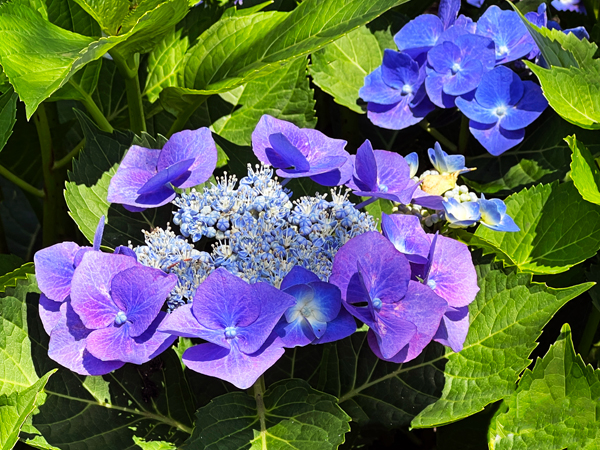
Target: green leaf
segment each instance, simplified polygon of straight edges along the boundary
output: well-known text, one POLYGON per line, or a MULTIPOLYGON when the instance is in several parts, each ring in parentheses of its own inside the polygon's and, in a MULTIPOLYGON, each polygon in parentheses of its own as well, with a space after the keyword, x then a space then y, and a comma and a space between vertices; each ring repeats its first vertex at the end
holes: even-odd
POLYGON ((200 408, 196 414, 196 425, 192 436, 186 443, 185 448, 189 450, 212 449, 224 450, 246 448, 251 444, 251 449, 303 449, 318 450, 337 449, 344 441, 344 434, 351 429, 348 423, 350 419, 339 407, 335 398, 313 389, 303 380, 296 379, 281 381, 272 385, 264 394, 255 398, 244 392, 232 392, 213 399, 207 406, 200 408))
MULTIPOLYGON (((27 275, 34 274, 35 271, 33 263, 29 262, 13 270, 7 272, 0 275, 0 293, 4 292, 7 288, 16 286, 18 280, 27 279, 27 275)), ((3 256, 8 256, 6 255, 0 255, 3 256)))
POLYGON ((0 257, 0 276, 2 276, 13 271, 17 269, 24 263, 23 259, 16 255, 8 254, 2 254, 0 257))
POLYGON ((118 28, 121 24, 126 16, 129 12, 130 3, 122 0, 75 0, 83 10, 89 14, 100 26, 105 33, 109 35, 114 35, 118 34, 118 28))
POLYGON ((159 97, 160 92, 166 87, 177 85, 177 69, 189 45, 187 37, 181 38, 182 30, 176 30, 173 28, 153 50, 148 56, 147 67, 147 78, 144 93, 150 102, 154 103, 159 97))
POLYGON ((142 230, 167 223, 170 218, 171 206, 148 210, 141 213, 132 213, 126 210, 120 205, 112 205, 106 200, 110 181, 125 153, 132 144, 134 136, 131 132, 125 133, 116 131, 111 134, 100 131, 87 117, 78 111, 76 113, 86 138, 86 144, 79 157, 73 161, 73 171, 69 173, 69 180, 66 184, 65 199, 71 216, 87 239, 92 242, 96 227, 102 215, 106 216, 106 222, 103 243, 113 248, 119 245, 127 245, 128 240, 135 244, 144 244, 142 230))
POLYGON ((542 359, 538 359, 533 370, 526 370, 521 379, 516 392, 505 400, 507 411, 497 414, 490 430, 489 442, 490 448, 497 450, 513 449, 542 450, 560 450, 567 448, 586 450, 596 449, 600 440, 600 429, 598 425, 598 410, 600 406, 600 372, 585 364, 579 355, 575 354, 569 325, 565 324, 557 341, 542 359))
POLYGON ((100 28, 93 18, 73 0, 46 0, 48 16, 49 21, 63 29, 87 36, 95 36, 99 37, 101 35, 100 28))
POLYGON ((176 450, 176 446, 171 443, 162 441, 147 441, 142 438, 136 437, 138 436, 133 436, 133 441, 134 439, 135 444, 142 448, 142 450, 176 450))
POLYGON ((571 176, 575 186, 583 198, 588 201, 596 204, 600 204, 600 171, 596 162, 591 153, 582 142, 578 141, 575 135, 565 138, 565 139, 572 151, 571 176))
POLYGON ((559 184, 539 185, 522 191, 506 199, 507 212, 520 228, 519 232, 504 233, 495 231, 480 225, 474 235, 498 250, 498 257, 507 264, 517 266, 520 271, 538 274, 552 274, 563 272, 594 255, 600 248, 600 207, 584 200, 571 182, 559 184))
POLYGON ((58 100, 91 100, 91 96, 96 89, 99 79, 102 64, 102 60, 97 60, 86 65, 83 69, 79 71, 73 76, 69 80, 66 84, 52 95, 49 100, 55 101, 58 100))
POLYGON ((0 96, 0 151, 3 149, 12 133, 16 120, 16 102, 18 97, 12 88, 10 88, 0 96))
MULTIPOLYGON (((317 122, 314 109, 315 101, 313 97, 314 92, 310 87, 307 75, 307 59, 300 58, 270 74, 252 81, 245 85, 240 96, 233 101, 232 112, 212 123, 213 131, 237 145, 250 145, 252 132, 263 114, 268 114, 280 119, 289 121, 302 128, 314 128, 317 122)), ((209 115, 210 101, 204 104, 209 115)), ((225 98, 230 92, 221 96, 225 98)))
POLYGON ((357 102, 359 98, 358 91, 364 84, 364 78, 382 63, 383 53, 379 46, 377 39, 366 26, 362 26, 344 36, 311 55, 310 73, 315 83, 324 91, 332 95, 336 102, 360 114, 365 112, 357 102))
POLYGON ((0 422, 2 425, 0 428, 0 448, 3 450, 8 450, 12 449, 18 440, 20 430, 26 420, 43 401, 41 394, 49 378, 55 371, 50 371, 30 387, 20 392, 13 392, 10 396, 4 395, 0 395, 0 422))
POLYGON ((374 217, 377 222, 377 226, 379 231, 381 231, 381 223, 382 213, 391 214, 394 206, 392 201, 387 200, 383 199, 378 199, 373 203, 365 207, 365 209, 370 215, 374 217))
POLYGON ((485 410, 454 423, 436 428, 436 450, 478 450, 487 449, 488 433, 489 426, 493 416, 498 408, 498 404, 492 404, 485 408, 485 410))
POLYGON ((109 122, 124 118, 129 119, 127 112, 127 104, 125 84, 122 76, 120 75, 114 62, 109 60, 104 60, 101 67, 97 88, 93 93, 92 98, 109 122))

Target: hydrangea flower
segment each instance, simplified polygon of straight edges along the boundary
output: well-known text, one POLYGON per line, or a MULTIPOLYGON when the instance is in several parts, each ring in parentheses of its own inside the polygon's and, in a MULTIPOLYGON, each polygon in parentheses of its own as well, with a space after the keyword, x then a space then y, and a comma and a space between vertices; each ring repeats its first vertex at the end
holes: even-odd
POLYGON ((347 141, 329 138, 319 131, 311 129, 302 129, 289 122, 277 119, 268 115, 263 115, 252 134, 252 142, 253 150, 258 159, 266 165, 270 165, 277 169, 277 175, 286 178, 310 177, 314 181, 325 186, 337 186, 345 183, 350 176, 349 154, 344 150, 347 141))
POLYGON ((112 203, 122 204, 126 209, 136 212, 165 205, 174 199, 176 194, 172 186, 183 189, 199 185, 207 180, 212 174, 216 166, 217 158, 217 149, 209 128, 201 128, 196 130, 185 130, 174 134, 164 146, 162 150, 150 149, 134 145, 130 148, 110 182, 107 200, 112 203))
POLYGON ((251 285, 220 267, 212 273, 198 288, 192 304, 182 306, 170 314, 159 330, 179 336, 201 338, 209 342, 191 347, 184 352, 182 359, 186 366, 194 371, 228 381, 242 390, 251 387, 258 378, 283 355, 284 351, 281 344, 271 332, 285 311, 296 303, 293 297, 265 283, 258 283, 251 285))
POLYGON ((490 38, 494 41, 496 54, 496 64, 504 64, 522 58, 529 54, 533 49, 535 44, 527 29, 518 14, 514 11, 502 10, 497 5, 491 5, 480 18, 477 23, 477 34, 490 38))
POLYGON ((300 266, 295 266, 283 280, 280 289, 296 299, 296 304, 287 310, 277 326, 276 331, 285 347, 303 346, 312 343, 325 343, 343 339, 356 331, 356 323, 354 319, 342 305, 340 290, 334 285, 320 280, 318 276, 300 266))
POLYGON ((475 225, 481 218, 480 207, 478 202, 459 202, 453 198, 444 199, 443 205, 446 219, 451 227, 467 227, 475 225))
POLYGON ((411 263, 424 264, 427 260, 429 253, 430 243, 425 232, 421 226, 418 216, 397 214, 388 215, 384 213, 382 215, 381 227, 383 235, 389 239, 398 251, 404 254, 411 263))
POLYGON ((433 167, 441 174, 448 174, 456 172, 465 172, 471 170, 465 167, 465 156, 458 154, 454 155, 450 155, 442 149, 440 143, 436 142, 433 148, 428 148, 428 156, 433 167))
POLYGON ((499 66, 485 74, 479 86, 473 95, 457 98, 456 104, 459 108, 470 120, 470 131, 475 137, 491 154, 496 156, 515 146, 523 140, 526 127, 539 117, 548 104, 542 93, 541 88, 532 81, 522 81, 516 73, 504 66, 499 66))
POLYGON ((566 11, 577 12, 583 14, 587 14, 587 13, 583 0, 554 0, 550 3, 554 8, 560 11, 566 11))
POLYGON ((410 178, 410 167, 403 157, 395 153, 382 150, 373 150, 371 142, 367 140, 358 148, 354 163, 354 175, 347 185, 354 191, 355 195, 376 198, 382 198, 405 204, 411 203, 417 184, 410 178))
POLYGON ((481 217, 480 222, 485 226, 496 231, 513 232, 517 232, 521 230, 515 223, 513 219, 506 213, 507 208, 504 202, 499 199, 486 199, 482 193, 479 202, 481 217))
POLYGON ((378 357, 395 362, 406 362, 418 356, 434 336, 440 324, 441 319, 447 308, 447 302, 436 294, 426 285, 410 280, 411 275, 410 264, 404 255, 398 251, 388 239, 376 232, 368 232, 351 240, 340 249, 335 258, 330 282, 340 287, 345 305, 349 312, 369 326, 368 342, 371 348, 378 357))
POLYGON ((384 128, 399 130, 420 122, 434 107, 425 94, 424 80, 426 75, 424 66, 420 65, 408 54, 386 49, 383 58, 382 65, 365 77, 365 84, 359 91, 359 97, 368 102, 367 111, 368 118, 375 124, 384 128))
POLYGON ((484 74, 494 68, 496 60, 494 46, 494 42, 488 38, 472 34, 464 34, 451 41, 440 42, 430 50, 427 55, 428 62, 427 75, 425 82, 427 93, 431 101, 438 106, 444 108, 453 107, 456 96, 463 95, 477 88, 484 74))

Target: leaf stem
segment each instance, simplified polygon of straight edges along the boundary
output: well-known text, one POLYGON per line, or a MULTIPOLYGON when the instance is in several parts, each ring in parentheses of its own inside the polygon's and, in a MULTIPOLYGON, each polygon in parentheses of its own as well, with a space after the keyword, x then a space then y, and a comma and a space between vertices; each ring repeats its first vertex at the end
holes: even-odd
POLYGON ((74 157, 78 155, 85 145, 85 137, 64 157, 59 160, 54 162, 52 169, 55 170, 66 166, 71 162, 74 157))
POLYGON ((261 375, 255 383, 254 382, 253 389, 254 395, 257 407, 257 414, 259 418, 260 424, 260 428, 262 446, 262 450, 267 450, 267 446, 265 434, 266 434, 266 421, 265 417, 266 413, 266 409, 264 403, 264 399, 265 385, 264 376, 261 375))
POLYGON ((122 55, 114 50, 111 54, 118 69, 125 81, 126 90, 129 113, 130 121, 130 127, 133 132, 139 135, 142 131, 146 131, 146 126, 140 85, 138 73, 139 65, 139 54, 132 55, 126 59, 122 55))
POLYGON ((436 139, 445 147, 450 151, 455 153, 459 150, 456 145, 451 141, 443 135, 436 129, 430 126, 429 122, 424 119, 423 121, 419 122, 419 126, 429 133, 433 137, 436 139))
POLYGON ((592 310, 589 316, 581 339, 578 347, 578 351, 581 355, 586 362, 593 342, 596 332, 600 323, 600 312, 596 306, 592 303, 592 310))
POLYGON ((469 119, 463 115, 461 120, 461 124, 459 138, 458 152, 463 155, 467 153, 466 152, 469 140, 470 133, 469 126, 469 119))
POLYGON ((98 126, 102 130, 107 132, 112 133, 114 129, 97 105, 96 103, 90 95, 82 89, 80 85, 69 79, 69 83, 81 94, 81 98, 79 99, 98 126))
POLYGON ((43 190, 36 188, 22 179, 15 175, 6 168, 0 164, 0 175, 13 183, 23 190, 35 196, 40 198, 44 198, 45 194, 43 190))
POLYGON ((189 103, 188 107, 179 113, 175 121, 172 125, 167 135, 167 138, 170 138, 173 134, 182 130, 185 126, 187 122, 196 110, 199 107, 207 100, 209 96, 199 95, 194 97, 191 103, 189 103))

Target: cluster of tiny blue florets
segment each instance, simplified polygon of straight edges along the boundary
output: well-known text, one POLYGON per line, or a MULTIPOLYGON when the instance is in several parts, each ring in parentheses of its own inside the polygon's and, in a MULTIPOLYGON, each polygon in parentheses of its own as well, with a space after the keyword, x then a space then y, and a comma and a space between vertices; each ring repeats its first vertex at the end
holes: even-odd
POLYGON ((332 189, 330 201, 324 193, 291 201, 291 192, 283 187, 273 176, 273 169, 258 165, 255 170, 249 166, 248 175, 238 182, 234 176, 225 176, 201 192, 195 190, 180 195, 172 202, 179 208, 174 213, 174 223, 179 226, 182 236, 178 236, 172 231, 158 228, 146 234, 146 245, 135 248, 139 261, 145 265, 158 268, 168 273, 175 273, 180 281, 168 300, 169 308, 173 309, 191 300, 199 284, 215 269, 221 267, 251 283, 263 281, 278 287, 283 279, 296 264, 309 269, 325 281, 329 278, 334 255, 340 247, 353 237, 377 229, 373 217, 356 209, 347 198, 347 193, 332 189), (216 239, 211 252, 198 251, 188 239, 196 243, 203 238, 216 239))

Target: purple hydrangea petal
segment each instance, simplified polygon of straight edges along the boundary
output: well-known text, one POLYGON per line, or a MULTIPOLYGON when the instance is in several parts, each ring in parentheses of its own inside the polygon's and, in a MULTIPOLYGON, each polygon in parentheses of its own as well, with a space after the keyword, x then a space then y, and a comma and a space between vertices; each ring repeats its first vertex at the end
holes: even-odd
POLYGON ((426 281, 427 285, 439 296, 448 302, 449 306, 457 308, 470 304, 475 298, 479 290, 476 273, 468 247, 457 240, 438 235, 429 262, 429 270, 426 281))
MULTIPOLYGON (((309 170, 300 172, 296 170, 280 169, 276 171, 277 175, 286 178, 299 178, 309 176, 317 176, 323 174, 329 173, 333 170, 344 165, 347 160, 347 156, 333 156, 331 157, 324 157, 319 160, 317 164, 311 165, 309 170)), ((341 177, 341 171, 338 176, 335 180, 339 180, 341 177)))
POLYGON ((302 129, 303 133, 308 140, 307 160, 311 163, 311 168, 316 165, 320 165, 323 159, 331 157, 343 157, 347 159, 349 155, 345 148, 347 141, 339 139, 334 139, 329 137, 317 130, 311 129, 302 129))
POLYGON ((114 254, 119 254, 131 257, 137 260, 137 256, 135 252, 130 248, 126 246, 117 246, 115 249, 114 254))
POLYGON ((511 131, 503 129, 498 123, 490 125, 482 124, 471 119, 469 123, 469 128, 472 134, 491 155, 498 156, 523 141, 525 133, 525 129, 511 131))
POLYGON ((104 328, 113 323, 119 309, 110 296, 111 281, 116 274, 138 264, 134 259, 127 256, 96 252, 87 252, 84 256, 73 277, 71 288, 71 305, 86 327, 90 329, 104 328))
POLYGON ((75 269, 74 264, 75 256, 80 248, 79 245, 72 242, 63 242, 41 250, 34 255, 34 260, 36 272, 36 276, 39 289, 51 300, 62 302, 71 294, 71 284, 75 269))
POLYGON ((58 302, 50 300, 42 293, 39 299, 39 313, 45 332, 49 335, 60 320, 62 316, 60 309, 63 302, 58 302))
POLYGON ((438 11, 438 15, 443 25, 444 29, 446 29, 452 25, 455 21, 458 15, 460 8, 461 4, 460 0, 441 0, 439 6, 438 11))
POLYGON ((128 169, 137 169, 155 174, 157 171, 157 166, 161 150, 149 149, 135 145, 132 145, 127 152, 118 168, 123 170, 128 169))
POLYGON ((337 317, 333 320, 327 323, 327 328, 324 335, 320 338, 312 342, 315 344, 320 344, 337 341, 345 338, 353 334, 357 330, 355 318, 343 307, 342 307, 337 317))
POLYGON ((444 26, 441 20, 436 16, 428 14, 424 14, 417 17, 409 22, 394 36, 394 40, 399 50, 408 54, 414 58, 427 51, 435 45, 439 37, 444 32, 444 26))
POLYGON ((312 272, 300 266, 296 265, 290 271, 283 279, 280 286, 280 290, 284 290, 291 286, 301 284, 307 284, 307 283, 320 281, 318 276, 312 272))
POLYGON ((169 316, 163 311, 161 311, 143 334, 134 338, 136 353, 139 358, 143 358, 145 362, 152 359, 169 348, 174 343, 177 338, 175 335, 158 331, 158 329, 166 319, 169 316))
POLYGON ((381 78, 386 85, 398 90, 402 92, 405 86, 413 86, 419 80, 419 65, 410 56, 405 53, 400 53, 389 49, 385 49, 381 69, 381 78))
POLYGON ((86 348, 87 338, 92 331, 84 327, 79 317, 68 302, 64 302, 61 307, 61 318, 53 329, 50 338, 48 350, 48 356, 53 360, 72 371, 82 375, 93 375, 93 376, 106 374, 123 366, 125 362, 117 361, 102 361, 93 356, 86 348))
POLYGON ((254 322, 244 327, 238 327, 236 343, 241 351, 248 354, 256 352, 260 348, 270 335, 273 329, 287 309, 294 305, 296 301, 293 297, 266 283, 260 282, 252 285, 252 294, 258 301, 260 305, 260 314, 254 322))
POLYGON ((373 102, 384 105, 394 105, 403 99, 404 95, 402 90, 396 89, 389 86, 383 81, 382 74, 382 67, 380 66, 365 77, 364 86, 360 88, 359 93, 360 98, 367 102, 373 102))
POLYGON ((383 150, 376 150, 374 153, 378 170, 377 175, 377 190, 382 190, 391 193, 399 193, 406 189, 410 181, 410 168, 408 164, 400 154, 383 150))
POLYGON ((105 224, 105 216, 103 215, 100 219, 96 229, 93 241, 93 250, 98 251, 100 250, 105 224))
POLYGON ((468 4, 469 4, 476 7, 480 8, 483 4, 485 0, 466 0, 468 4))
POLYGON ((420 264, 426 263, 429 253, 430 243, 425 232, 421 226, 419 218, 415 216, 409 215, 394 214, 389 216, 383 212, 381 224, 383 235, 389 239, 394 245, 397 250, 404 254, 409 261, 420 264))
POLYGON ((426 193, 419 188, 414 191, 413 196, 412 203, 420 205, 433 210, 443 210, 443 197, 436 195, 431 195, 426 193))
POLYGON ((330 282, 340 288, 343 300, 347 302, 356 302, 365 301, 357 275, 357 261, 366 269, 371 277, 376 290, 369 294, 379 296, 383 302, 392 302, 397 301, 405 295, 410 277, 410 265, 405 256, 398 252, 390 241, 378 232, 368 232, 351 239, 341 247, 335 256, 331 275, 330 282), (377 249, 376 253, 372 249, 377 249))
POLYGON ((524 87, 523 83, 517 74, 510 69, 504 66, 498 66, 493 70, 485 74, 475 93, 475 99, 482 107, 491 109, 516 105, 523 95, 524 91, 524 87))
POLYGON ((353 158, 352 160, 348 154, 345 162, 340 168, 321 174, 315 175, 310 177, 313 181, 324 186, 338 186, 346 184, 352 177, 354 170, 353 158))
POLYGON ((516 12, 512 11, 504 11, 495 5, 491 5, 480 18, 477 23, 477 34, 493 39, 496 47, 496 59, 498 64, 502 64, 519 59, 527 55, 532 51, 534 43, 527 29, 516 12))
POLYGON ((151 194, 172 182, 174 185, 176 180, 182 183, 192 174, 188 169, 194 163, 194 159, 188 159, 174 164, 160 171, 147 181, 136 193, 140 195, 147 194, 151 194))
POLYGON ((192 311, 200 324, 209 329, 216 330, 223 330, 227 327, 233 326, 238 327, 245 327, 255 322, 261 313, 261 304, 260 299, 253 295, 253 291, 250 285, 241 279, 231 274, 223 268, 219 268, 210 274, 207 278, 198 288, 194 298, 192 311))
POLYGON ((183 180, 178 180, 172 184, 182 189, 193 187, 203 183, 210 178, 216 166, 218 156, 215 142, 209 129, 205 127, 194 130, 186 130, 173 134, 161 151, 157 163, 157 167, 158 171, 162 171, 176 164, 186 160, 193 159, 194 163, 189 167, 190 175, 183 180))
POLYGON ((304 154, 290 143, 288 139, 281 133, 274 133, 269 136, 270 147, 265 148, 265 153, 271 165, 276 168, 285 169, 285 172, 307 172, 310 168, 310 164, 304 154))
POLYGON ((81 247, 77 252, 74 259, 73 264, 76 269, 80 264, 86 252, 93 251, 95 250, 91 247, 81 247))
POLYGON ((135 212, 139 212, 149 208, 155 208, 166 204, 173 200, 176 195, 172 188, 164 186, 149 194, 139 195, 138 191, 156 174, 138 169, 119 169, 111 180, 108 191, 107 200, 111 203, 123 204, 126 209, 135 212))
POLYGON ((378 168, 373 148, 369 140, 367 140, 358 148, 355 160, 355 176, 354 181, 360 189, 370 191, 377 191, 378 168))
POLYGON ((469 311, 468 306, 460 308, 455 308, 449 307, 443 317, 439 328, 434 336, 434 340, 446 346, 450 347, 453 351, 458 352, 462 350, 464 342, 468 333, 469 325, 469 311))
POLYGON ((316 339, 314 332, 308 321, 303 318, 299 318, 299 319, 289 323, 283 318, 275 327, 274 331, 279 337, 282 343, 285 348, 290 348, 306 346, 316 339))
POLYGON ((219 378, 229 382, 241 389, 250 388, 263 373, 277 361, 284 354, 284 349, 276 344, 267 343, 259 351, 250 355, 244 353, 235 346, 230 349, 226 349, 212 344, 201 344, 187 349, 183 355, 182 360, 187 367, 202 374, 219 378))
POLYGON ((161 270, 137 265, 115 275, 111 282, 111 296, 116 305, 126 314, 129 325, 129 336, 134 337, 138 336, 145 332, 149 326, 155 319, 165 302, 170 292, 177 283, 177 276, 173 274, 168 275, 161 270))
POLYGON ((468 118, 474 121, 485 124, 494 124, 498 122, 498 115, 494 114, 493 109, 483 107, 473 98, 470 100, 460 97, 455 99, 456 105, 463 114, 468 118))
POLYGON ((192 304, 187 304, 179 307, 167 316, 160 326, 159 331, 183 337, 194 338, 201 338, 222 346, 229 349, 229 344, 225 337, 222 329, 214 330, 202 326, 194 315, 192 309, 192 304))
POLYGON ((383 304, 380 311, 376 314, 375 326, 370 328, 376 336, 377 346, 383 358, 388 359, 394 356, 405 346, 410 342, 417 332, 417 326, 404 318, 402 301, 389 304, 390 303, 383 304))
POLYGON ((465 162, 465 157, 462 155, 450 155, 442 149, 440 143, 436 142, 433 148, 428 148, 428 155, 431 163, 440 174, 447 173, 452 173, 466 169, 465 162))
POLYGON ((523 81, 524 91, 523 95, 517 104, 513 107, 508 109, 505 115, 500 120, 500 126, 506 130, 519 130, 524 128, 536 120, 547 107, 548 103, 543 94, 540 86, 531 81, 523 81))
POLYGON ((417 106, 411 106, 408 101, 408 97, 404 97, 403 100, 393 105, 382 105, 370 102, 367 107, 368 111, 367 114, 372 123, 383 128, 396 130, 400 130, 416 124, 423 120, 425 116, 436 108, 426 97, 417 106))
POLYGON ((277 119, 271 116, 265 114, 261 118, 252 134, 252 148, 257 158, 266 165, 270 164, 269 160, 266 154, 266 149, 271 147, 269 136, 276 133, 282 133, 293 146, 300 151, 303 155, 308 156, 309 150, 309 142, 307 137, 303 130, 291 123, 284 120, 277 119))

